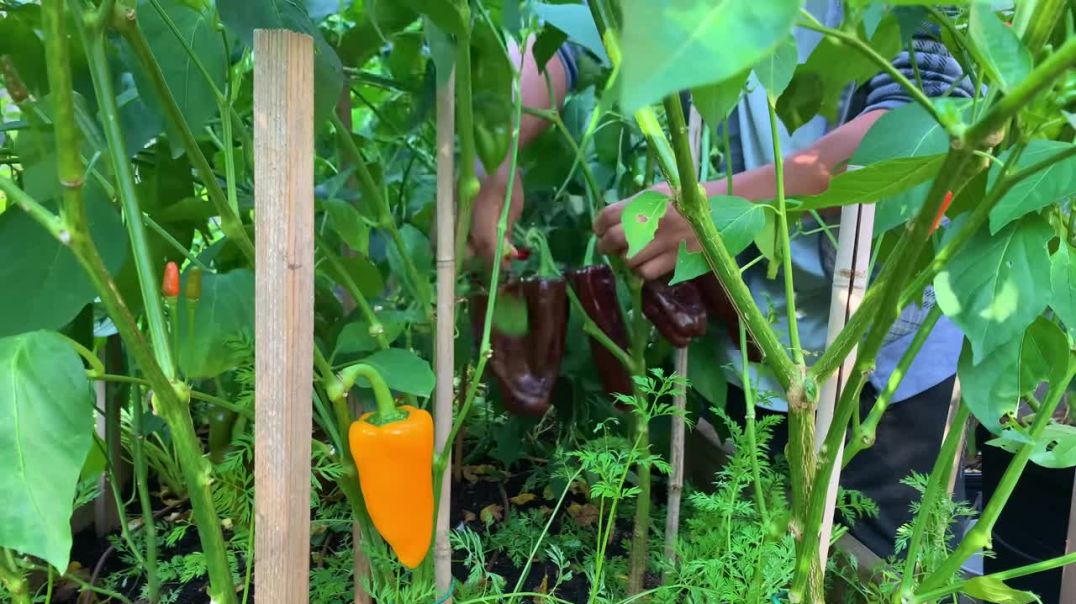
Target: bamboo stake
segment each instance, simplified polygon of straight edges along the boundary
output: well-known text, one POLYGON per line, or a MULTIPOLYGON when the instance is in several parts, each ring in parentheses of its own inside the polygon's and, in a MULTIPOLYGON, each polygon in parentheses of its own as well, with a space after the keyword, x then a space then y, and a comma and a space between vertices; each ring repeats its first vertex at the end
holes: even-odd
MULTIPOLYGON (((670 463, 671 467, 667 498, 667 512, 665 529, 664 558, 670 564, 675 564, 684 474, 685 422, 684 414, 686 409, 686 386, 678 389, 673 399, 676 412, 671 419, 670 463)), ((702 152, 700 148, 703 121, 698 111, 693 106, 690 110, 688 126, 689 138, 696 170, 698 171, 702 152)), ((686 379, 688 366, 688 351, 686 347, 675 350, 675 373, 686 379)))
MULTIPOLYGON (((446 446, 453 425, 454 373, 454 333, 456 268, 454 238, 454 136, 455 130, 454 110, 455 81, 453 72, 444 86, 437 91, 437 186, 436 209, 436 250, 437 282, 435 350, 435 372, 436 376, 435 411, 436 451, 445 451, 451 454, 446 446)), ((438 505, 434 553, 436 592, 441 595, 448 595, 452 584, 451 561, 452 550, 449 540, 449 523, 452 485, 450 477, 451 457, 443 469, 438 505)), ((438 601, 451 603, 453 599, 449 598, 438 601)))
MULTIPOLYGON (((1062 574, 1062 578, 1059 597, 1059 602, 1076 602, 1076 565, 1071 564, 1064 567, 1062 574)), ((1073 489, 1070 504, 1069 522, 1066 541, 1065 555, 1071 554, 1076 551, 1076 481, 1074 481, 1073 489)))
MULTIPOLYGON (((951 498, 954 492, 957 476, 960 469, 960 462, 963 457, 966 439, 967 423, 967 422, 957 427, 961 432, 960 441, 957 447, 952 462, 952 466, 948 483, 947 490, 951 498)), ((952 427, 961 403, 962 397, 962 392, 959 378, 954 380, 953 392, 941 441, 943 443, 952 427)))
POLYGON ((311 455, 314 304, 314 208, 313 47, 311 37, 285 30, 256 30, 254 34, 254 112, 256 277, 255 362, 256 368, 255 421, 255 581, 259 602, 295 604, 308 601, 310 549, 310 461, 311 455))
MULTIPOLYGON (((874 204, 854 204, 842 208, 836 260, 834 270, 827 338, 827 347, 831 344, 861 303, 867 287, 868 277, 868 268, 871 252, 875 208, 874 204)), ((822 488, 824 483, 827 490, 826 503, 822 519, 821 537, 819 543, 819 558, 821 568, 825 568, 833 526, 833 514, 835 506, 844 447, 843 438, 837 450, 832 452, 820 450, 832 423, 836 403, 850 376, 856 357, 856 351, 854 347, 836 373, 822 385, 815 418, 816 451, 820 455, 835 455, 837 460, 832 475, 828 477, 820 477, 815 488, 822 488)))

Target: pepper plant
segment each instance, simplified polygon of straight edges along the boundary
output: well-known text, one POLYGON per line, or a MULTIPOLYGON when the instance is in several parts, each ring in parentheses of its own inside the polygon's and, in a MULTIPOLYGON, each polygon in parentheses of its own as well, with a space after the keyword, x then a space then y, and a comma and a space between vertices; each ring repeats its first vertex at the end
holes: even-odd
MULTIPOLYGON (((580 442, 554 515, 573 485, 590 484, 602 511, 586 600, 712 598, 721 590, 679 579, 651 585, 652 469, 667 469, 651 442, 652 419, 674 412, 658 402, 680 378, 663 381, 670 348, 700 341, 706 311, 740 344, 745 360, 766 365, 789 403, 788 475, 776 477, 760 455, 772 425, 754 422, 754 390, 733 467, 749 468, 750 477, 725 481, 718 502, 740 494, 755 510, 724 522, 727 533, 758 536, 753 560, 769 552, 791 566, 746 582, 747 593, 798 602, 824 602, 823 519, 834 513, 825 488, 836 467, 872 445, 879 422, 932 326, 944 313, 967 338, 958 366, 964 394, 953 428, 974 417, 1015 455, 974 528, 952 550, 932 543, 934 511, 943 507, 961 430, 951 429, 930 475, 886 597, 905 602, 935 601, 959 592, 1019 598, 996 577, 963 579, 960 565, 990 541, 990 532, 1027 463, 1072 467, 1072 432, 1054 419, 1076 372, 1076 223, 1070 201, 1076 190, 1074 9, 1062 0, 1025 0, 1003 10, 976 1, 945 13, 932 2, 847 1, 839 28, 819 24, 798 2, 591 0, 585 3, 475 0, 296 2, 281 0, 7 0, 0 3, 0 283, 0 460, 9 470, 0 480, 0 582, 16 603, 51 592, 57 576, 120 602, 130 597, 72 572, 70 519, 76 497, 103 472, 121 513, 120 542, 136 561, 145 600, 161 601, 165 572, 152 489, 178 497, 190 508, 211 600, 226 603, 249 597, 253 523, 242 479, 252 417, 253 265, 252 39, 256 28, 292 28, 314 38, 317 207, 314 433, 319 498, 344 502, 361 542, 355 582, 385 601, 424 601, 451 596, 434 587, 433 557, 426 554, 450 453, 480 407, 572 418, 572 437, 614 429, 579 410, 602 406, 628 444, 623 456, 580 442), (765 89, 774 133, 830 111, 842 88, 884 70, 905 88, 911 103, 880 118, 850 162, 863 168, 836 175, 824 193, 794 200, 786 196, 778 141, 775 199, 752 203, 731 194, 707 198, 700 184, 730 151, 707 131, 697 169, 679 92, 689 91, 709 131, 724 123, 751 70, 765 89), (800 345, 790 250, 802 219, 855 203, 878 203, 876 271, 861 305, 828 349, 812 359, 800 345), (646 246, 671 208, 689 221, 701 251, 681 250, 672 284, 645 281, 595 250, 589 227, 607 200, 632 197, 622 220, 631 253, 646 246), (522 249, 504 273, 468 260, 467 245, 482 166, 490 171, 506 163, 510 183, 522 178, 531 199, 520 226, 509 230, 509 203, 502 205, 496 258, 507 257, 506 234, 522 249), (901 28, 923 19, 935 25, 977 92, 969 101, 930 98, 889 63, 909 34, 901 28), (528 46, 542 66, 568 40, 586 49, 576 91, 565 107, 525 107, 511 47, 528 46), (933 284, 937 303, 869 415, 858 416, 860 395, 893 322, 933 284), (447 447, 435 451, 425 421, 433 387, 434 327, 439 320, 456 324, 455 403, 447 447), (455 90, 455 223, 433 225, 437 91, 455 90), (779 334, 742 279, 743 250, 751 250, 788 292, 787 334, 779 334), (445 228, 455 235, 451 278, 469 311, 437 317, 431 234, 445 228), (819 390, 854 352, 854 368, 841 389, 829 430, 815 432, 819 390), (606 564, 621 508, 633 511, 623 579, 606 564), (415 428, 413 458, 384 459, 385 428, 415 428), (784 50, 794 26, 816 31, 822 40, 806 63, 784 50), (553 127, 525 150, 518 146, 522 115, 540 116, 553 127), (418 473, 405 505, 384 487, 395 467, 418 473), (119 470, 129 459, 135 504, 128 509, 119 470), (555 387, 582 384, 570 405, 555 387), (765 487, 789 484, 788 506, 765 487), (105 438, 93 434, 95 412, 110 427, 105 438), (94 383, 108 386, 95 410, 94 383)), ((523 592, 524 579, 554 519, 550 516, 513 591, 491 595, 470 582, 454 593, 460 602, 524 596, 563 602, 552 594, 523 592)), ((689 373, 694 395, 719 403, 723 368, 697 360, 689 373)), ((700 527, 678 569, 728 552, 706 550, 700 527)), ((1072 555, 1008 573, 1008 577, 1070 563, 1072 555)))

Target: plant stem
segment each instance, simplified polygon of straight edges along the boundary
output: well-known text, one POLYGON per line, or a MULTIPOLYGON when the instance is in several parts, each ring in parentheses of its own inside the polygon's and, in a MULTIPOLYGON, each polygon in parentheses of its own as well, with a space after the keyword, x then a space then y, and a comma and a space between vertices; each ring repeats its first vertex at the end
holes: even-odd
POLYGON ((0 558, 0 580, 11 596, 13 604, 31 604, 32 601, 24 572, 15 564, 12 556, 10 550, 2 549, 3 554, 0 558))
POLYGON ((1025 443, 1013 457, 1001 478, 997 488, 981 514, 975 525, 965 536, 958 547, 920 585, 916 592, 920 593, 936 589, 951 579, 968 557, 988 543, 993 527, 1017 484, 1043 432, 1052 420, 1052 416, 1076 373, 1076 355, 1069 354, 1068 367, 1062 380, 1052 383, 1041 410, 1036 415, 1029 432, 1030 441, 1025 443))
MULTIPOLYGON (((471 19, 469 3, 460 3, 463 22, 465 26, 457 37, 457 48, 455 72, 456 106, 456 130, 459 140, 460 151, 458 165, 457 203, 455 241, 455 261, 458 272, 466 256, 474 203, 480 188, 480 184, 476 175, 476 151, 474 133, 474 111, 473 102, 470 27, 471 19)), ((511 188, 509 188, 505 203, 506 208, 511 202, 511 188)), ((513 140, 513 145, 518 147, 518 135, 513 140)), ((503 253, 498 241, 498 254, 503 253)), ((500 256, 493 263, 498 266, 500 256)), ((516 74, 516 85, 518 88, 518 74, 516 74)))
POLYGON ((888 74, 896 82, 903 87, 910 97, 922 106, 937 121, 941 122, 932 102, 921 89, 917 87, 897 69, 893 65, 890 59, 879 54, 868 43, 863 41, 856 35, 837 29, 827 28, 805 9, 801 9, 800 13, 804 20, 799 23, 800 26, 817 32, 853 47, 862 55, 888 74))
POLYGON ((742 378, 745 407, 745 432, 750 453, 755 496, 762 524, 765 528, 769 526, 769 516, 761 479, 761 472, 758 458, 759 454, 756 436, 756 411, 754 397, 754 388, 751 382, 750 365, 748 357, 748 343, 745 325, 740 323, 740 340, 741 360, 743 369, 742 378))
POLYGON ((977 578, 959 580, 952 584, 926 593, 915 595, 909 600, 910 604, 917 604, 925 602, 935 602, 951 594, 963 591, 970 581, 983 582, 990 580, 1003 581, 1043 572, 1076 563, 1076 552, 1015 568, 990 574, 977 578))
POLYGON ((348 156, 356 171, 356 175, 365 195, 373 203, 378 215, 378 226, 388 232, 407 273, 407 280, 411 283, 414 293, 427 321, 432 324, 434 320, 432 301, 432 294, 428 278, 420 273, 415 265, 397 226, 390 207, 382 191, 374 179, 360 151, 351 134, 350 129, 345 126, 339 116, 333 113, 330 119, 342 149, 348 156))
POLYGON ((843 459, 843 467, 847 467, 848 463, 861 451, 868 448, 874 444, 876 436, 876 430, 881 418, 923 345, 941 316, 941 308, 935 303, 919 327, 912 341, 903 354, 881 393, 877 398, 866 418, 860 425, 848 444, 843 459))
MULTIPOLYGON (((627 595, 633 595, 642 591, 649 558, 649 540, 651 497, 651 471, 649 461, 645 461, 636 465, 639 492, 636 501, 632 543, 630 555, 630 569, 627 595)), ((649 323, 642 311, 642 279, 633 276, 628 279, 631 296, 633 326, 631 336, 632 359, 635 372, 633 378, 645 377, 645 351, 649 338, 649 323)), ((649 457, 650 446, 649 429, 649 416, 646 397, 633 379, 633 390, 636 407, 634 411, 636 442, 635 449, 644 460, 649 457)))
POLYGON ((769 322, 758 307, 740 272, 735 260, 728 251, 713 221, 708 203, 695 175, 683 112, 677 97, 670 96, 665 99, 665 108, 673 143, 672 147, 681 184, 678 194, 673 200, 678 211, 692 226, 709 265, 729 295, 731 301, 765 356, 765 361, 772 369, 781 386, 786 389, 802 380, 802 373, 792 362, 769 322))
POLYGON ((387 423, 403 418, 403 412, 396 408, 391 392, 379 371, 370 364, 360 363, 345 368, 338 373, 343 384, 345 394, 359 377, 364 378, 369 382, 374 394, 377 410, 370 421, 378 425, 387 423))
MULTIPOLYGON (((209 489, 209 466, 203 456, 188 408, 189 391, 185 384, 174 384, 140 331, 132 314, 120 296, 117 288, 89 234, 82 194, 82 169, 77 145, 61 145, 57 147, 59 172, 64 191, 64 222, 67 230, 56 233, 59 240, 70 247, 92 283, 123 341, 152 386, 157 406, 170 429, 173 443, 188 489, 210 580, 210 597, 223 604, 232 604, 234 597, 221 527, 209 489)), ((51 86, 52 96, 58 110, 53 112, 58 141, 77 141, 77 129, 74 120, 72 87, 62 85, 71 80, 64 28, 63 0, 51 0, 45 4, 49 26, 46 37, 52 49, 48 55, 49 77, 59 83, 51 86)), ((77 14, 74 20, 81 28, 90 48, 95 82, 109 71, 104 62, 103 33, 98 30, 101 24, 92 20, 84 26, 77 14)), ((110 128, 118 132, 115 111, 115 96, 99 100, 110 128)), ((120 140, 109 146, 121 151, 115 168, 130 171, 120 140)), ((7 179, 0 179, 0 187, 17 198, 26 195, 7 179)), ((135 224, 140 231, 142 224, 137 211, 129 214, 128 226, 135 224)), ((160 300, 155 296, 146 301, 156 300, 159 320, 160 300)), ((147 256, 144 245, 140 251, 147 256)), ((110 89, 111 80, 104 83, 110 89)), ((156 288, 155 278, 150 287, 156 288)))
POLYGON ((136 385, 131 391, 131 403, 132 437, 130 441, 132 461, 139 501, 142 513, 145 548, 144 564, 147 581, 147 595, 150 603, 158 602, 160 589, 160 576, 158 572, 157 532, 149 490, 149 476, 144 452, 143 401, 140 388, 136 385))
MULTIPOLYGON (((176 377, 176 365, 170 342, 159 289, 159 273, 150 257, 149 244, 144 226, 133 172, 129 162, 105 46, 104 24, 91 20, 80 27, 102 120, 103 129, 129 236, 152 346, 156 357, 166 377, 171 381, 176 377)), ((68 178, 78 172, 78 187, 82 184, 82 168, 77 146, 62 154, 69 156, 61 170, 61 184, 67 188, 68 178)), ((62 120, 73 120, 73 106, 70 113, 54 122, 58 125, 62 120)), ((58 129, 57 142, 61 150, 66 143, 60 138, 58 129)), ((75 23, 83 23, 76 15, 75 23)), ((58 98, 57 105, 64 103, 58 98)), ((63 44, 64 37, 57 44, 63 44)))
POLYGON ((785 194, 782 151, 774 98, 768 94, 767 104, 773 148, 776 185, 777 217, 778 221, 777 230, 782 257, 784 278, 786 311, 790 344, 794 362, 802 368, 805 364, 799 333, 796 308, 792 261, 785 194))
POLYGON ((380 348, 385 349, 390 347, 384 332, 384 327, 361 290, 347 271, 342 262, 332 249, 322 238, 318 237, 318 250, 328 262, 330 272, 335 280, 345 288, 356 304, 369 326, 369 332, 373 334, 380 348))
POLYGON ((206 188, 207 195, 219 216, 221 229, 251 263, 254 263, 254 247, 249 235, 243 225, 240 216, 230 204, 225 193, 222 189, 212 168, 198 144, 180 109, 159 65, 137 21, 126 19, 116 19, 120 32, 130 45, 149 78, 166 114, 167 119, 180 133, 180 141, 192 164, 206 188))
POLYGON ((917 514, 915 518, 903 568, 903 573, 900 592, 908 594, 914 581, 924 538, 929 525, 940 519, 935 509, 944 493, 954 469, 954 462, 957 447, 962 443, 964 432, 963 427, 971 413, 967 406, 961 404, 942 444, 921 499, 917 514))

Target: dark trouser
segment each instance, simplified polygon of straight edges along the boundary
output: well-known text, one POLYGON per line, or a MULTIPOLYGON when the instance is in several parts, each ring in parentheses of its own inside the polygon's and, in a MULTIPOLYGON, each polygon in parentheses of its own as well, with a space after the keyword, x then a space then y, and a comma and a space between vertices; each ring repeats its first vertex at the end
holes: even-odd
MULTIPOLYGON (((851 528, 851 534, 882 558, 891 555, 897 529, 912 519, 910 505, 918 496, 917 491, 899 482, 913 472, 930 474, 940 448, 955 380, 951 378, 909 399, 891 405, 883 415, 877 430, 875 445, 857 454, 853 460, 841 473, 841 486, 862 492, 879 506, 879 517, 859 519, 851 528)), ((730 384, 726 411, 733 420, 743 423, 745 412, 742 390, 730 384)), ((770 450, 783 455, 788 438, 787 423, 783 422, 776 427, 770 450)), ((876 398, 876 392, 868 385, 861 396, 861 417, 866 417, 876 398)), ((757 408, 756 416, 786 414, 757 408)), ((958 472, 957 494, 962 493, 962 478, 958 472)))

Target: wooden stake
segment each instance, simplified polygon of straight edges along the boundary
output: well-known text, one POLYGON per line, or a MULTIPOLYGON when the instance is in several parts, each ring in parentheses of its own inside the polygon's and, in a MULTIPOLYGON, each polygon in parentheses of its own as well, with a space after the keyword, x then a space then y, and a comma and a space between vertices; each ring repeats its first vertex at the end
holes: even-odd
MULTIPOLYGON (((868 268, 871 252, 875 206, 871 204, 857 204, 842 207, 837 254, 834 270, 827 338, 827 347, 842 329, 861 303, 868 284, 868 268)), ((837 372, 822 385, 816 415, 816 454, 825 440, 824 436, 831 426, 837 399, 845 386, 855 361, 856 353, 854 348, 837 372)), ((837 451, 829 453, 837 457, 831 477, 819 477, 814 488, 827 488, 827 496, 819 547, 821 566, 825 568, 832 533, 833 519, 844 447, 843 438, 837 451)))
MULTIPOLYGON (((963 425, 956 427, 961 431, 960 442, 957 447, 953 460, 947 488, 950 497, 953 495, 958 474, 961 470, 960 463, 963 457, 966 439, 967 421, 963 425)), ((950 406, 948 412, 945 426, 940 444, 944 441, 948 434, 949 430, 953 428, 953 422, 959 409, 962 398, 960 380, 957 378, 954 383, 950 406)))
MULTIPOLYGON (((1059 602, 1076 602, 1076 565, 1069 564, 1063 568, 1059 602)), ((1065 550, 1064 554, 1067 555, 1076 551, 1076 481, 1074 481, 1072 496, 1070 503, 1069 525, 1068 526, 1065 550)))
MULTIPOLYGON (((436 209, 436 254, 437 286, 435 349, 435 411, 436 451, 446 450, 453 422, 454 376, 455 287, 456 273, 454 234, 454 133, 454 74, 450 74, 447 83, 437 91, 437 186, 436 209)), ((452 585, 451 558, 452 551, 449 539, 449 526, 451 497, 450 458, 441 477, 441 488, 438 508, 434 554, 436 590, 439 598, 448 593, 452 585)), ((449 598, 438 602, 453 602, 449 598)))
POLYGON ((294 604, 307 601, 310 552, 310 459, 311 455, 314 303, 314 209, 313 46, 311 37, 285 30, 255 30, 254 35, 254 121, 256 271, 255 316, 256 389, 255 394, 255 578, 259 602, 294 604))
MULTIPOLYGON (((672 416, 671 423, 670 463, 671 467, 667 499, 667 513, 665 531, 664 553, 666 561, 675 563, 684 473, 685 424, 684 414, 686 409, 686 387, 677 389, 674 399, 674 403, 677 413, 672 416)), ((698 111, 693 106, 690 110, 688 126, 690 142, 696 171, 698 172, 701 154, 700 146, 703 123, 698 111)), ((686 379, 688 367, 688 351, 686 347, 675 350, 675 373, 686 379)))

